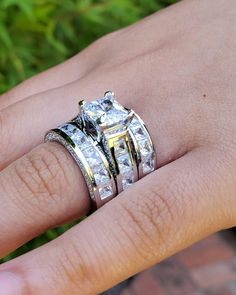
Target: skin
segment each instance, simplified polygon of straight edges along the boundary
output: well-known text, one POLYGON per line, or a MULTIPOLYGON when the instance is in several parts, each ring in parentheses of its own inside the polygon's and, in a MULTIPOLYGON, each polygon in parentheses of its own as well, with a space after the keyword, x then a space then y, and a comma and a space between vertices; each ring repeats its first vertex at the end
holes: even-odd
POLYGON ((98 294, 130 276, 155 264, 212 233, 236 225, 236 101, 236 4, 233 0, 193 0, 186 0, 117 32, 107 35, 68 61, 30 79, 0 97, 0 131, 1 135, 0 158, 0 196, 1 200, 0 213, 0 257, 4 256, 24 243, 48 229, 83 216, 88 212, 90 204, 86 187, 80 171, 66 150, 57 143, 42 143, 44 133, 49 129, 75 116, 77 112, 77 103, 80 98, 94 99, 101 96, 107 89, 112 89, 121 103, 134 110, 145 120, 156 148, 158 168, 155 172, 144 178, 59 238, 33 251, 0 266, 0 295, 37 295, 41 294, 59 295, 98 294))

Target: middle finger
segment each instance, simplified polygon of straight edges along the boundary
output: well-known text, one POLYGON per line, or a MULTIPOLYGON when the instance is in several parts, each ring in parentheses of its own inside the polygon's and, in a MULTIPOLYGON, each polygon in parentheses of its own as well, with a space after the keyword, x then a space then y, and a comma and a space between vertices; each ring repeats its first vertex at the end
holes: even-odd
MULTIPOLYGON (((191 100, 191 94, 194 98, 194 94, 188 93, 184 94, 184 90, 178 97, 173 86, 173 94, 169 93, 168 88, 164 88, 155 89, 149 94, 144 93, 141 88, 143 77, 141 76, 129 84, 128 88, 124 87, 127 83, 127 75, 134 74, 125 68, 96 73, 96 71, 82 79, 58 88, 34 95, 5 109, 0 112, 0 134, 1 138, 0 157, 0 169, 4 168, 10 163, 29 151, 34 147, 42 142, 42 138, 47 130, 52 128, 65 121, 67 121, 77 114, 77 102, 82 98, 86 98, 91 99, 95 97, 99 97, 107 90, 113 90, 117 95, 119 101, 128 108, 132 108, 144 119, 153 135, 153 140, 158 144, 157 155, 160 160, 159 165, 165 164, 186 152, 185 148, 191 149, 195 143, 194 140, 195 129, 199 126, 194 120, 195 114, 200 115, 202 112, 196 109, 196 99, 191 100), (184 97, 188 97, 188 102, 184 101, 184 97), (131 88, 137 90, 130 91, 131 88)), ((168 87, 172 89, 171 78, 168 87)), ((151 90, 155 85, 150 85, 151 90)), ((202 122, 199 118, 197 122, 202 122)), ((152 83, 157 84, 154 80, 152 83)))

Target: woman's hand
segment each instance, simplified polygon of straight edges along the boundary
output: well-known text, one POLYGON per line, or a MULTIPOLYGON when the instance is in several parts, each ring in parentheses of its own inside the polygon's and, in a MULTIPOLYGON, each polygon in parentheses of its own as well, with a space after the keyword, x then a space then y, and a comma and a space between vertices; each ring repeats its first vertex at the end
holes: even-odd
POLYGON ((236 224, 236 77, 236 0, 205 0, 182 2, 127 28, 104 37, 70 60, 21 84, 0 98, 0 130, 1 136, 0 159, 1 172, 0 177, 0 253, 1 257, 48 229, 80 217, 88 212, 90 203, 85 184, 80 171, 65 149, 57 143, 41 144, 45 131, 75 116, 77 101, 83 97, 91 99, 101 96, 108 89, 115 91, 118 100, 127 107, 132 108, 144 119, 153 139, 156 149, 159 169, 141 180, 59 238, 0 267, 0 294, 22 295, 60 295, 97 294, 130 276, 160 261, 215 231, 230 227, 236 224))

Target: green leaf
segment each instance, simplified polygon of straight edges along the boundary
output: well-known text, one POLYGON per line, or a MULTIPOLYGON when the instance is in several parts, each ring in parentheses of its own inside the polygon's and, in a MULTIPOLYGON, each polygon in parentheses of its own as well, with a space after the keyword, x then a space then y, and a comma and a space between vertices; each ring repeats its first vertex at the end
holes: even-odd
POLYGON ((20 11, 26 15, 30 20, 34 19, 34 5, 35 1, 31 0, 25 0, 21 1, 13 0, 2 0, 2 7, 6 9, 12 6, 14 6, 18 7, 20 11))
POLYGON ((6 28, 4 23, 0 23, 0 39, 1 43, 5 45, 8 49, 11 49, 13 45, 12 42, 12 41, 7 29, 6 28))

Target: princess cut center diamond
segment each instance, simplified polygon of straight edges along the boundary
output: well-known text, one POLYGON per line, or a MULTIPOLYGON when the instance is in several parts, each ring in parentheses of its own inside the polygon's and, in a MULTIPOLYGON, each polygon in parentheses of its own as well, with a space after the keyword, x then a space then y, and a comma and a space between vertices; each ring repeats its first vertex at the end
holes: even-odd
POLYGON ((82 115, 84 115, 86 121, 91 121, 94 123, 100 124, 104 124, 109 127, 109 126, 117 124, 124 124, 124 123, 128 116, 129 112, 128 110, 127 110, 115 100, 114 95, 112 92, 107 92, 103 97, 94 101, 90 102, 84 102, 83 107, 83 111, 82 115))

